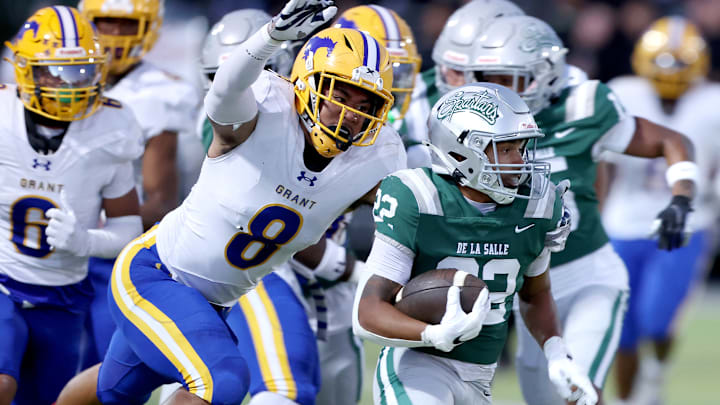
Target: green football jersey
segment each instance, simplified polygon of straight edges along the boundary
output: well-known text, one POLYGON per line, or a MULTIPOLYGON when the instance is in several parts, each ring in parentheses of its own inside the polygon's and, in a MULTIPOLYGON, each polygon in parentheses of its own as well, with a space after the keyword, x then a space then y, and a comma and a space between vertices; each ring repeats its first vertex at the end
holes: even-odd
POLYGON ((590 80, 564 90, 558 99, 535 116, 536 122, 546 135, 538 141, 537 159, 551 162, 551 180, 556 183, 563 179, 570 179, 571 187, 564 197, 565 203, 572 215, 572 231, 562 252, 552 253, 551 266, 557 266, 579 258, 596 250, 609 241, 602 225, 594 184, 596 179, 596 145, 605 134, 627 115, 615 96, 607 86, 596 80, 590 80))
POLYGON ((435 81, 435 67, 421 73, 416 80, 415 88, 412 95, 411 103, 399 128, 395 125, 405 145, 406 149, 411 146, 419 144, 427 138, 427 121, 433 105, 439 100, 442 95, 437 88, 435 81))
POLYGON ((431 348, 416 349, 436 355, 479 364, 491 364, 497 361, 507 338, 508 319, 515 293, 522 287, 525 271, 543 250, 546 233, 555 229, 562 213, 562 199, 552 183, 544 199, 536 200, 517 199, 510 205, 497 205, 495 211, 483 214, 466 200, 455 183, 448 178, 438 175, 426 168, 401 170, 384 179, 377 193, 373 213, 377 229, 375 236, 415 255, 410 278, 430 270, 440 268, 456 268, 481 278, 488 286, 490 292, 491 310, 478 337, 460 345, 448 353, 431 348))
POLYGON ((201 141, 204 148, 205 154, 207 154, 213 138, 213 129, 209 119, 205 116, 202 127, 201 141))

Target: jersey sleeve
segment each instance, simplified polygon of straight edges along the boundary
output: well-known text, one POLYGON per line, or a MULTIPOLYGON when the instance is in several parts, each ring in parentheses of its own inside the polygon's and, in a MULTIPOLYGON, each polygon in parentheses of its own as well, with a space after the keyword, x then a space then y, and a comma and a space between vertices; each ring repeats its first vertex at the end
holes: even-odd
POLYGON ((109 183, 103 187, 101 194, 104 199, 112 199, 121 197, 127 194, 135 185, 133 162, 127 161, 126 162, 118 164, 116 166, 109 183))
POLYGON ((419 212, 418 205, 412 192, 398 177, 390 175, 382 181, 378 190, 373 208, 373 216, 376 226, 376 234, 387 242, 410 251, 414 254, 416 250, 415 236, 419 222, 419 212))
POLYGON ((177 132, 194 131, 196 112, 199 107, 201 98, 199 92, 190 84, 159 69, 155 69, 144 74, 141 80, 139 92, 144 96, 134 96, 131 106, 142 128, 146 142, 151 138, 160 134, 165 131, 177 132))
POLYGON ((595 97, 595 111, 594 120, 600 131, 601 136, 594 145, 592 151, 592 156, 595 161, 600 160, 604 152, 609 151, 619 153, 624 152, 632 139, 635 131, 635 118, 627 112, 617 96, 609 87, 598 81, 595 97))

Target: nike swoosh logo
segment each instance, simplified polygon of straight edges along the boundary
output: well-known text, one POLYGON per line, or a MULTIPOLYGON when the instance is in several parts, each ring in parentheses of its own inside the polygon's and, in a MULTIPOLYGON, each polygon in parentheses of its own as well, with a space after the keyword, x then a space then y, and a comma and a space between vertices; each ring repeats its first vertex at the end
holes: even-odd
POLYGON ((562 131, 555 132, 554 135, 557 138, 563 138, 568 135, 576 129, 574 128, 570 128, 562 131))
POLYGON ((535 223, 532 223, 528 225, 521 228, 520 228, 516 225, 515 229, 515 233, 520 233, 525 231, 535 226, 535 223))

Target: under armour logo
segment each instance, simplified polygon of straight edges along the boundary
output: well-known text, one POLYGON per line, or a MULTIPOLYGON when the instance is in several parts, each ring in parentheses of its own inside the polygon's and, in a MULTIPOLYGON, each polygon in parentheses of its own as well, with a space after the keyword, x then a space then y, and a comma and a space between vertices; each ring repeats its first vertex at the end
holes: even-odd
POLYGON ((33 163, 32 168, 34 169, 40 167, 44 168, 47 172, 48 170, 49 172, 52 161, 44 161, 44 162, 38 159, 33 159, 33 163))
POLYGON ((305 180, 309 182, 311 187, 312 187, 316 184, 314 184, 317 179, 316 175, 311 178, 306 176, 306 172, 305 171, 301 171, 299 176, 297 178, 298 181, 302 181, 305 180))

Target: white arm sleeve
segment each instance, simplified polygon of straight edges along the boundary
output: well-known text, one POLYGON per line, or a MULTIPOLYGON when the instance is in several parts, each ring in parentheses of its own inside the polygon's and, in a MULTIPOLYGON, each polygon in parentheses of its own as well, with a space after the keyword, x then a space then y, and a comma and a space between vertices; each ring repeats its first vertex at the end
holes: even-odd
POLYGON ((209 118, 216 123, 222 125, 233 125, 245 123, 253 119, 258 111, 256 102, 250 87, 259 76, 269 58, 282 43, 271 38, 265 25, 234 51, 227 60, 222 63, 216 73, 212 85, 205 98, 205 110, 209 118))
POLYGON ((355 335, 381 345, 399 347, 422 347, 432 346, 421 341, 388 338, 374 333, 363 328, 358 317, 360 300, 367 281, 372 275, 377 275, 404 285, 410 276, 414 255, 405 250, 401 249, 383 238, 379 238, 377 233, 363 273, 360 277, 354 300, 352 317, 353 321, 353 331, 355 335))
POLYGON ((89 251, 88 255, 97 257, 108 258, 115 258, 127 244, 134 238, 138 236, 142 233, 142 221, 140 215, 129 215, 131 216, 112 217, 108 217, 102 229, 94 229, 88 230, 89 238, 89 251))

